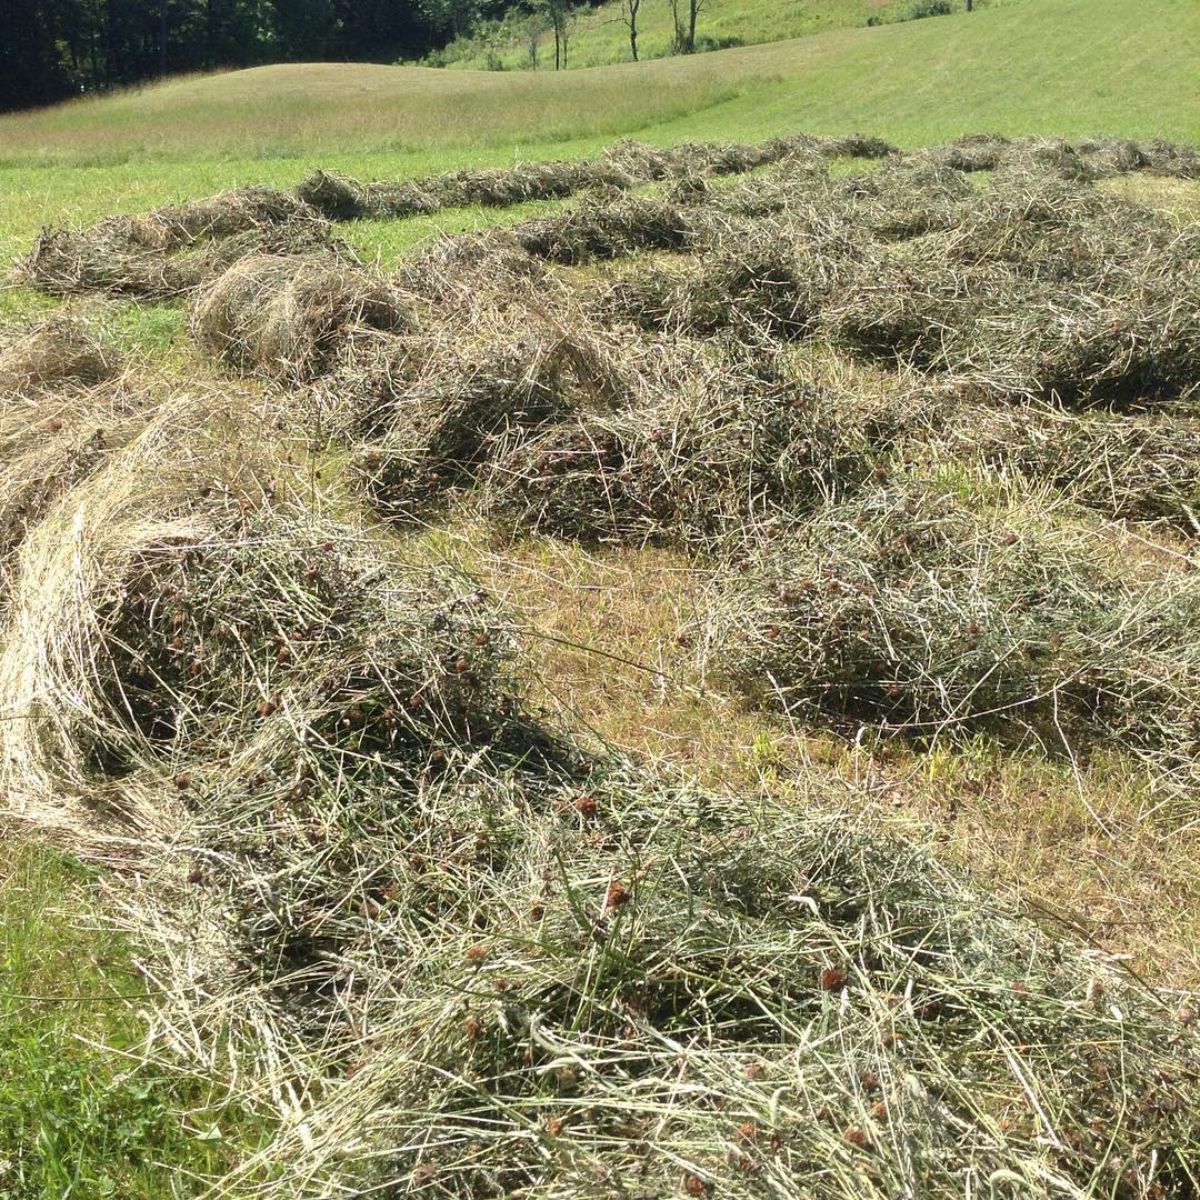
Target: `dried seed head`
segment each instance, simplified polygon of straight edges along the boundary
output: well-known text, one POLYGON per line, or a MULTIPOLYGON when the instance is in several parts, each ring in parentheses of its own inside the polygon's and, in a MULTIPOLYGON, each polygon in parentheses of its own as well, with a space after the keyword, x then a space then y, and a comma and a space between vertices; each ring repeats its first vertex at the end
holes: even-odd
POLYGON ((189 772, 181 772, 174 777, 174 784, 177 789, 183 791, 189 789, 192 784, 192 778, 189 772))
POLYGON ((466 952, 466 958, 469 963, 476 964, 480 964, 488 958, 489 951, 487 946, 482 943, 476 943, 469 947, 466 952))
POLYGON ((586 819, 593 819, 597 816, 598 806, 594 796, 585 793, 577 798, 574 802, 574 808, 580 815, 586 819))
POLYGON ((609 885, 606 893, 605 910, 616 910, 628 903, 631 898, 630 890, 622 883, 617 881, 609 885))
POLYGON ((468 1039, 472 1041, 477 1041, 482 1037, 485 1031, 485 1027, 483 1021, 476 1014, 469 1014, 464 1023, 464 1031, 468 1039))
POLYGON ((684 1191, 688 1196, 699 1197, 706 1195, 708 1189, 708 1185, 702 1178, 695 1174, 690 1172, 684 1175, 683 1184, 684 1191))
POLYGON ((823 969, 820 976, 820 986, 822 990, 831 991, 840 990, 847 983, 848 973, 844 968, 839 966, 831 966, 823 969))
POLYGON ((849 1126, 843 1132, 843 1138, 848 1144, 865 1149, 871 1143, 867 1132, 858 1126, 849 1126))

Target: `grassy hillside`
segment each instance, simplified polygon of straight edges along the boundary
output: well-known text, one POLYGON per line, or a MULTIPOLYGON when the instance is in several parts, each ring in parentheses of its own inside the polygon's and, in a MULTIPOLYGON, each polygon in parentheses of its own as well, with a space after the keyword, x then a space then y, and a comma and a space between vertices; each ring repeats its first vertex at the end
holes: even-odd
POLYGON ((562 73, 445 72, 430 69, 328 64, 274 67, 180 80, 133 92, 0 119, 0 253, 7 257, 25 247, 42 224, 95 219, 109 211, 136 210, 249 182, 291 185, 314 164, 373 178, 410 175, 465 165, 500 165, 515 159, 581 155, 622 134, 667 145, 688 138, 754 138, 799 130, 834 133, 860 128, 911 146, 979 130, 1083 136, 1109 134, 1200 141, 1200 111, 1194 68, 1200 53, 1200 9, 1190 0, 1025 0, 1010 7, 888 26, 837 30, 796 40, 696 56, 562 73))
POLYGON ((698 56, 561 73, 441 72, 427 69, 332 65, 271 67, 194 79, 0 119, 0 163, 80 166, 140 161, 295 157, 306 161, 351 153, 392 155, 398 168, 436 165, 435 159, 526 156, 575 151, 622 133, 660 141, 692 137, 760 137, 802 128, 821 133, 865 128, 904 144, 919 144, 981 129, 1069 136, 1107 134, 1200 140, 1200 115, 1194 67, 1200 50, 1200 10, 1189 0, 1029 0, 1009 7, 876 28, 843 29, 795 40, 698 56))
MULTIPOLYGON (((878 24, 903 19, 913 5, 910 0, 743 0, 705 0, 697 28, 697 42, 703 47, 764 44, 842 28, 865 27, 870 19, 878 24)), ((630 59, 629 37, 620 0, 610 0, 596 8, 579 12, 570 30, 568 65, 573 68, 624 62, 630 59)), ((531 65, 528 37, 514 37, 512 31, 499 24, 482 29, 473 37, 453 44, 439 57, 455 68, 528 69, 531 65)), ((672 50, 674 34, 672 13, 667 0, 645 0, 638 14, 639 56, 642 61, 668 56, 672 50)), ((543 33, 538 42, 539 67, 553 66, 553 36, 543 33)), ((1014 0, 980 0, 980 8, 1007 2, 1014 0)))

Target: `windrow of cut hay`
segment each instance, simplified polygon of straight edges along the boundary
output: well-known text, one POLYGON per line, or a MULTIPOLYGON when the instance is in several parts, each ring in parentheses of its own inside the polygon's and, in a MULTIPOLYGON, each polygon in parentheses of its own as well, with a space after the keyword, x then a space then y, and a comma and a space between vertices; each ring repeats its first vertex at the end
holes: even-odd
POLYGON ((155 983, 152 1054, 165 1066, 217 1073, 270 1134, 221 1187, 280 1197, 312 1192, 547 1197, 694 1194, 851 1200, 909 1194, 948 1199, 985 1185, 998 1195, 1184 1196, 1194 1187, 1200 1068, 1194 1034, 1152 996, 1097 958, 978 896, 920 851, 836 810, 707 793, 585 746, 526 712, 507 619, 470 579, 399 556, 355 521, 320 518, 274 489, 270 447, 251 448, 267 413, 233 414, 219 433, 204 407, 182 399, 28 532, 0 645, 0 687, 26 719, 0 723, 0 773, 11 810, 125 872, 109 879, 155 983))
POLYGON ((1188 179, 1200 178, 1200 157, 1194 147, 1159 139, 1142 140, 1109 138, 1070 140, 1044 137, 1009 138, 995 133, 963 136, 925 152, 931 160, 959 171, 967 172, 1021 169, 1030 166, 1055 173, 1064 178, 1090 181, 1139 172, 1158 176, 1188 179))
POLYGON ((319 258, 278 255, 254 255, 243 258, 202 291, 191 309, 190 328, 198 345, 217 359, 240 370, 295 382, 306 381, 322 373, 347 338, 360 329, 400 332, 410 327, 411 317, 402 296, 383 279, 366 270, 319 258))
POLYGON ((762 703, 778 705, 798 717, 860 723, 926 741, 982 728, 1011 741, 1029 741, 1070 754, 1097 743, 1121 745, 1153 760, 1165 782, 1193 791, 1200 715, 1200 593, 1185 555, 1163 567, 1160 554, 1113 530, 1057 510, 1049 495, 1000 489, 990 496, 988 479, 950 475, 946 478, 900 477, 824 509, 794 529, 750 545, 743 558, 717 574, 709 599, 703 642, 710 668, 762 703))
POLYGON ((871 137, 827 138, 796 134, 759 143, 682 143, 668 150, 629 140, 618 142, 594 159, 522 163, 510 168, 456 171, 409 180, 366 182, 318 168, 296 186, 296 197, 335 222, 363 218, 403 218, 453 207, 508 207, 528 202, 561 199, 589 190, 627 190, 666 179, 697 178, 748 173, 758 168, 792 160, 819 162, 842 157, 879 158, 899 153, 895 147, 871 137))
POLYGON ((57 314, 30 327, 0 347, 0 612, 7 602, 7 576, 12 554, 31 525, 39 521, 54 499, 97 469, 113 449, 126 443, 141 427, 149 401, 147 389, 128 376, 125 356, 80 319, 57 314))
MULTIPOLYGON (((618 142, 594 159, 522 163, 510 168, 456 171, 408 180, 365 182, 333 172, 316 169, 297 186, 295 196, 331 220, 398 218, 429 214, 450 207, 506 207, 533 201, 561 199, 592 190, 635 188, 662 181, 697 180, 749 174, 766 167, 820 166, 836 159, 900 160, 900 150, 881 139, 865 135, 831 137, 797 134, 753 144, 684 142, 668 149, 628 140, 618 142)), ((1200 159, 1193 147, 1157 140, 1096 139, 1072 142, 1061 139, 1008 139, 996 134, 962 138, 914 156, 918 162, 962 172, 1036 168, 1065 178, 1090 181, 1136 172, 1190 179, 1200 176, 1200 159)))
POLYGON ((108 216, 89 229, 44 229, 30 254, 19 264, 18 280, 55 296, 92 292, 162 301, 186 294, 251 253, 338 253, 329 226, 316 211, 285 192, 252 186, 197 201, 158 209, 145 216, 108 216))

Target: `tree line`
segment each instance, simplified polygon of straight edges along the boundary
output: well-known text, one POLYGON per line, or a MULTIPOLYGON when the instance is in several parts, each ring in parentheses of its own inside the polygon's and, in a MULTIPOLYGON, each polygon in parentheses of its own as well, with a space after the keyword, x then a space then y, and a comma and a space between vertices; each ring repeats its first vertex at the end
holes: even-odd
MULTIPOLYGON (((0 5, 0 110, 45 104, 70 96, 132 84, 165 74, 284 61, 342 60, 387 62, 419 57, 453 37, 466 7, 441 0, 4 0, 0 5)), ((469 6, 471 18, 498 15, 511 5, 503 0, 477 0, 469 6)))

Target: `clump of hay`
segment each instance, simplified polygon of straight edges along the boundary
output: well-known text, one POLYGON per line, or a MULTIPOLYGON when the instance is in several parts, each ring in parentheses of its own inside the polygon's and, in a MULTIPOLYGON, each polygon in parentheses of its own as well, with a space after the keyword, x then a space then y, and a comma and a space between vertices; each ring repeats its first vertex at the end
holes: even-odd
POLYGON ((359 328, 399 332, 411 327, 410 311, 400 294, 382 279, 364 270, 317 259, 286 256, 253 255, 244 258, 206 288, 194 301, 189 326, 200 348, 235 369, 301 382, 322 374, 350 333, 359 328))
POLYGON ((846 287, 830 299, 823 312, 822 325, 835 340, 857 354, 870 357, 897 358, 927 370, 947 370, 957 361, 967 334, 982 311, 1010 303, 1012 280, 1002 274, 958 269, 945 265, 941 254, 931 247, 903 245, 870 249, 849 276, 846 287))
POLYGON ((982 313, 970 332, 971 344, 954 367, 960 374, 1004 394, 1049 396, 1070 404, 1127 404, 1185 397, 1196 389, 1200 362, 1200 309, 1181 297, 1182 279, 1152 276, 1152 261, 1144 279, 1119 292, 1101 298, 1088 293, 1058 298, 1051 294, 1017 295, 1016 302, 997 311, 982 313))
POLYGON ((852 275, 847 286, 826 307, 822 322, 838 340, 860 354, 901 358, 1002 396, 1055 397, 1068 404, 1125 404, 1186 396, 1194 389, 1200 364, 1200 322, 1194 275, 1187 266, 1195 239, 1185 231, 1161 243, 1147 242, 1138 255, 1127 242, 1127 258, 1095 259, 1085 241, 1060 241, 1050 232, 1044 258, 1022 231, 1008 250, 994 240, 984 261, 959 263, 976 232, 963 226, 946 246, 931 240, 871 250, 852 275), (1032 263, 1004 261, 1010 255, 1032 263))
POLYGON ((804 337, 816 328, 825 302, 843 273, 842 261, 813 239, 797 237, 788 228, 763 224, 740 237, 732 233, 718 237, 695 264, 663 266, 632 265, 614 281, 605 285, 596 299, 596 309, 603 318, 632 321, 644 329, 706 334, 728 329, 754 339, 769 338, 788 340, 804 337))
POLYGON ((301 200, 288 193, 270 187, 252 186, 230 191, 197 201, 156 209, 148 218, 150 223, 162 231, 163 242, 169 247, 178 247, 204 239, 217 240, 260 230, 267 227, 319 225, 318 214, 301 200))
POLYGON ((869 173, 855 176, 841 185, 839 198, 848 204, 847 220, 882 239, 897 240, 953 229, 958 225, 978 194, 961 172, 948 166, 899 160, 894 163, 885 163, 869 173))
POLYGON ((89 229, 44 229, 29 256, 19 265, 19 277, 43 291, 60 295, 94 292, 165 300, 189 292, 245 254, 264 253, 335 251, 328 226, 315 211, 287 194, 264 188, 248 188, 181 205, 158 209, 146 216, 118 216, 106 218, 89 229))
POLYGON ((651 250, 686 250, 694 243, 695 231, 687 214, 677 206, 647 198, 631 197, 610 202, 594 201, 561 215, 528 221, 516 227, 513 232, 522 248, 536 257, 563 264, 575 264, 597 259, 610 259, 651 250))
POLYGON ((1000 167, 1009 153, 1012 143, 1011 139, 996 133, 983 133, 963 136, 952 140, 941 146, 932 148, 927 152, 926 157, 951 169, 964 172, 992 171, 1000 167))
POLYGON ((416 294, 449 313, 478 307, 481 290, 480 279, 487 279, 486 295, 526 294, 532 285, 543 293, 553 289, 545 265, 527 254, 509 230, 494 230, 484 234, 442 235, 426 248, 400 263, 393 278, 405 292, 416 294))
POLYGON ((660 350, 671 361, 646 378, 636 402, 616 411, 579 414, 515 441, 509 451, 498 453, 481 487, 484 507, 520 528, 585 542, 677 544, 697 549, 714 548, 756 526, 765 526, 845 493, 875 468, 874 453, 866 429, 837 411, 830 393, 788 377, 769 357, 731 353, 717 355, 682 340, 660 350))
POLYGON ((839 194, 833 182, 826 159, 795 158, 787 160, 777 167, 756 174, 713 192, 706 200, 706 207, 734 218, 753 221, 779 216, 787 220, 798 233, 808 233, 827 241, 831 232, 844 226, 846 205, 839 202, 839 194))
POLYGON ((630 384, 615 356, 619 346, 589 335, 585 328, 569 330, 544 322, 518 309, 506 320, 483 320, 468 334, 431 331, 424 344, 407 349, 403 363, 386 356, 369 378, 371 400, 363 424, 376 436, 358 455, 356 465, 376 509, 391 519, 402 521, 424 518, 445 501, 448 490, 470 486, 487 463, 511 440, 574 412, 607 409, 624 400, 630 384))
POLYGON ((1072 412, 1059 405, 1030 403, 1015 405, 963 405, 939 431, 939 441, 955 459, 977 462, 1007 477, 1024 478, 1055 489, 1071 499, 1112 518, 1142 521, 1163 521, 1190 532, 1200 532, 1200 427, 1195 420, 1177 416, 1072 412))
POLYGON ((0 347, 0 392, 17 394, 67 386, 93 386, 117 378, 125 369, 124 357, 115 347, 105 344, 85 322, 73 317, 56 314, 23 330, 0 347))
POLYGON ((1174 770, 1194 751, 1200 700, 1200 659, 1178 645, 1198 645, 1199 597, 1183 573, 1130 562, 1126 545, 1102 529, 1073 523, 1031 499, 989 498, 981 481, 971 484, 978 498, 965 500, 962 489, 917 478, 862 492, 844 504, 826 507, 788 536, 752 545, 743 563, 720 578, 711 594, 706 642, 710 666, 758 701, 782 706, 799 717, 822 715, 926 738, 976 729, 1040 737, 1051 747, 1111 738, 1154 755, 1174 770))
POLYGON ((527 162, 509 169, 461 171, 437 178, 435 185, 444 205, 463 206, 506 207, 535 200, 546 200, 564 198, 588 187, 620 185, 620 175, 605 170, 598 164, 583 162, 527 162))
POLYGON ((943 244, 948 261, 965 266, 998 265, 1011 267, 1029 279, 1050 283, 1069 281, 1083 282, 1098 288, 1116 270, 1133 268, 1148 251, 1169 247, 1179 235, 1168 221, 1144 208, 1079 183, 1065 182, 1041 172, 1021 171, 1006 172, 978 194, 967 215, 943 244))
POLYGON ((296 194, 300 200, 329 220, 340 221, 367 218, 398 218, 435 212, 441 205, 439 198, 419 181, 406 181, 363 183, 350 177, 317 169, 297 185, 296 194))

